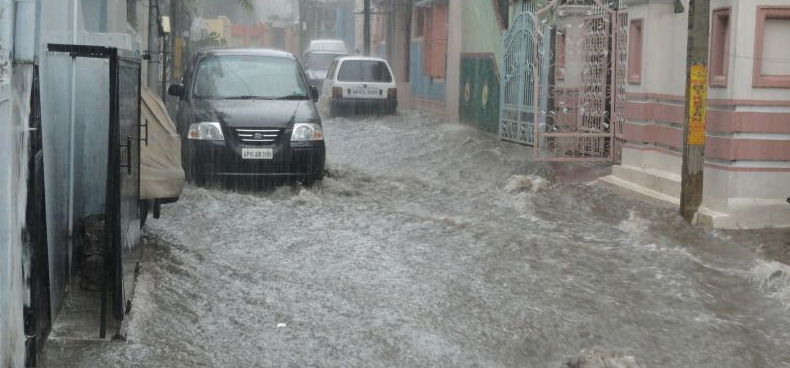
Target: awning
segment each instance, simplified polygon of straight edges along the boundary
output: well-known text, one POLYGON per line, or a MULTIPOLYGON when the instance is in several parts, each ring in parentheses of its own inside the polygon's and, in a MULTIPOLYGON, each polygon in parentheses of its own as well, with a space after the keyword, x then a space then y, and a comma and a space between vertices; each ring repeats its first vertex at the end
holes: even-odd
POLYGON ((447 3, 450 1, 448 0, 420 0, 413 6, 418 7, 430 7, 434 4, 441 3, 447 3))

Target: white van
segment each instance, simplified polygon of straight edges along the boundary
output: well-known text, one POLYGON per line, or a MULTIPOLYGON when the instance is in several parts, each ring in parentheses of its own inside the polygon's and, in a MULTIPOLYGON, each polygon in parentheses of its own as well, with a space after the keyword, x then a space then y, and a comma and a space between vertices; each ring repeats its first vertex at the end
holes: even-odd
POLYGON ((312 40, 309 46, 305 53, 314 52, 324 52, 342 54, 348 54, 348 51, 344 41, 342 40, 312 40))
POLYGON ((330 109, 330 116, 336 116, 346 111, 363 109, 368 112, 383 112, 389 114, 395 114, 398 106, 397 93, 397 88, 394 75, 388 62, 382 58, 351 56, 336 59, 330 68, 326 79, 323 85, 323 95, 327 96, 330 109))

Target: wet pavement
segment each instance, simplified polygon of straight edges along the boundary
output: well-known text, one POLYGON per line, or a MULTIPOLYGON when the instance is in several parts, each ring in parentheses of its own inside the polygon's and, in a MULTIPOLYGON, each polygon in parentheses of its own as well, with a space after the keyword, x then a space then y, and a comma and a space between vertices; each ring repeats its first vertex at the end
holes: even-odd
POLYGON ((214 189, 189 188, 179 203, 166 207, 161 220, 149 221, 146 231, 148 245, 128 327, 128 341, 84 345, 75 350, 63 342, 50 342, 49 367, 561 367, 582 349, 596 347, 633 356, 645 367, 790 367, 790 268, 776 261, 789 249, 787 231, 743 233, 704 230, 685 225, 671 207, 643 202, 582 181, 564 181, 539 191, 513 189, 512 175, 554 176, 555 167, 529 161, 531 148, 504 143, 462 125, 440 122, 428 115, 407 112, 395 117, 335 119, 325 122, 331 176, 312 188, 285 187, 257 193, 237 193, 214 189))

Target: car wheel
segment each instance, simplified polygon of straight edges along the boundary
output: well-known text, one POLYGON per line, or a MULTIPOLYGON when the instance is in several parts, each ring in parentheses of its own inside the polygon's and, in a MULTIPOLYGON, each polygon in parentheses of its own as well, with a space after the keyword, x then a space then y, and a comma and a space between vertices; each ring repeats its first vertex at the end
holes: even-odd
POLYGON ((391 104, 388 104, 386 108, 386 113, 389 115, 396 115, 397 113, 397 104, 395 103, 391 104))
POLYGON ((335 104, 331 104, 330 107, 330 114, 329 112, 330 118, 334 118, 338 116, 339 116, 340 108, 339 106, 335 104))
POLYGON ((186 182, 198 187, 204 187, 210 182, 205 175, 201 175, 193 168, 188 166, 185 170, 186 182))
POLYGON ((306 177, 302 180, 301 184, 306 187, 310 187, 323 180, 323 179, 325 175, 323 171, 319 172, 321 173, 311 175, 306 177))

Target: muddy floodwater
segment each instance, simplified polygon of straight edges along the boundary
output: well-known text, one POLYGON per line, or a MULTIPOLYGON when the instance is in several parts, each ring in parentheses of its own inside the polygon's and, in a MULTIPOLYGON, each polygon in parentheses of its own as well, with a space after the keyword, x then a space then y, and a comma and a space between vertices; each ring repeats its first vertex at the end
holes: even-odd
POLYGON ((150 220, 145 231, 148 244, 128 327, 128 341, 92 346, 63 366, 72 367, 560 367, 584 348, 598 347, 632 356, 645 367, 717 368, 790 367, 790 268, 766 258, 762 243, 790 241, 778 234, 764 237, 689 227, 677 217, 675 208, 640 201, 582 181, 558 182, 536 191, 511 185, 513 175, 538 175, 552 180, 554 166, 530 161, 531 148, 506 143, 462 125, 441 122, 428 115, 406 112, 394 117, 342 118, 325 121, 330 176, 311 189, 288 186, 256 193, 239 193, 216 189, 188 188, 179 203, 166 207, 160 220, 150 220))

